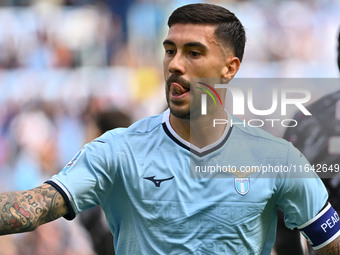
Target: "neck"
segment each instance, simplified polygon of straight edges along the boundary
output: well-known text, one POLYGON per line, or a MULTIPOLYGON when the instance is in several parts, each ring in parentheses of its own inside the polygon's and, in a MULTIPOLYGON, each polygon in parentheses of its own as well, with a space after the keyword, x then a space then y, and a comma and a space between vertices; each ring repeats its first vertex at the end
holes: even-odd
POLYGON ((202 148, 211 144, 215 142, 220 139, 224 132, 227 125, 217 125, 213 128, 213 119, 227 119, 227 114, 224 110, 210 115, 201 116, 197 118, 193 119, 183 119, 173 116, 175 115, 170 114, 170 123, 175 132, 182 138, 192 144, 198 147, 198 148, 202 148))

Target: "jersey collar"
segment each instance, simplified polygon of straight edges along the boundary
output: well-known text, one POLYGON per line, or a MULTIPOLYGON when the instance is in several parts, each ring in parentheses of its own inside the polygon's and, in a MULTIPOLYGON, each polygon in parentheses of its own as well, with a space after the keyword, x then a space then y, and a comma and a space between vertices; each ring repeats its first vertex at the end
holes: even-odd
POLYGON ((213 143, 202 148, 200 148, 190 143, 182 138, 175 132, 170 123, 170 111, 168 108, 163 114, 162 121, 162 125, 165 132, 172 140, 182 147, 199 156, 203 156, 208 154, 218 149, 223 146, 228 139, 231 133, 232 129, 230 118, 230 114, 228 114, 228 122, 223 134, 220 138, 220 139, 213 143))

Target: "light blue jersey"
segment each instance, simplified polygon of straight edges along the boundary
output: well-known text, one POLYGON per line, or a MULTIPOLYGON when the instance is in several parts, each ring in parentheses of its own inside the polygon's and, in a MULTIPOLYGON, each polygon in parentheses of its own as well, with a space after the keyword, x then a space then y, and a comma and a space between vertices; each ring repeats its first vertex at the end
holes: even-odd
MULTIPOLYGON (((202 149, 195 148, 179 137, 169 125, 169 110, 160 115, 144 119, 125 129, 116 129, 106 133, 85 146, 65 168, 48 182, 62 192, 69 206, 70 215, 65 216, 70 219, 76 214, 96 205, 100 205, 104 210, 110 228, 113 234, 116 254, 182 254, 269 254, 275 239, 278 206, 284 211, 286 227, 293 228, 304 225, 319 213, 327 202, 327 193, 321 181, 314 174, 312 178, 285 178, 279 175, 275 178, 259 178, 261 173, 250 173, 246 175, 239 173, 224 173, 226 178, 212 174, 212 178, 194 178, 190 172, 191 158, 196 162, 210 162, 222 165, 235 165, 239 171, 242 166, 261 165, 294 165, 298 166, 308 164, 304 157, 288 142, 274 137, 261 130, 240 125, 228 126, 222 138, 214 144, 202 149)), ((191 171, 204 171, 204 169, 191 165, 191 171)))

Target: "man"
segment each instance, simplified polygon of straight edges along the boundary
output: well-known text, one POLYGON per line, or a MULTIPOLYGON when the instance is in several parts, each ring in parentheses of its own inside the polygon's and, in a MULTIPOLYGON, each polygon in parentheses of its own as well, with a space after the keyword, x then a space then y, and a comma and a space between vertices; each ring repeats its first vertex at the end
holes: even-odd
MULTIPOLYGON (((166 97, 169 109, 160 115, 147 118, 137 122, 126 129, 117 129, 107 132, 84 147, 61 172, 41 186, 28 191, 0 194, 0 206, 1 210, 0 233, 5 234, 32 230, 42 224, 63 216, 67 219, 73 219, 78 213, 99 204, 103 209, 114 238, 116 254, 269 254, 275 239, 276 212, 278 205, 286 213, 286 225, 291 228, 298 227, 320 253, 339 252, 339 222, 331 220, 338 216, 327 202, 327 193, 321 181, 312 174, 309 178, 287 178, 283 175, 278 178, 256 178, 261 174, 240 171, 240 167, 251 164, 307 164, 303 156, 287 142, 273 137, 263 131, 246 127, 231 125, 235 118, 224 111, 222 107, 217 108, 210 102, 207 106, 207 114, 201 117, 201 100, 204 96, 204 88, 197 89, 197 84, 211 88, 206 79, 219 83, 228 83, 238 71, 243 54, 245 42, 244 28, 234 14, 221 7, 208 4, 192 4, 177 8, 168 19, 169 31, 163 43, 165 49, 164 64, 164 74, 166 81, 166 97), (236 168, 221 174, 223 178, 199 178, 192 169, 208 163, 229 164, 236 168), (221 116, 229 120, 227 126, 220 125, 211 131, 211 120, 221 116)), ((220 95, 225 96, 225 89, 220 95)))
MULTIPOLYGON (((312 115, 308 117, 298 113, 292 118, 300 124, 294 128, 287 128, 283 137, 294 144, 306 157, 314 167, 325 166, 330 171, 321 171, 319 174, 329 193, 329 200, 334 207, 336 211, 340 211, 340 184, 339 171, 335 169, 340 163, 340 145, 334 142, 340 137, 340 90, 339 90, 321 98, 309 106, 308 105, 308 110, 312 115)), ((338 42, 337 63, 340 72, 340 30, 337 39, 338 42)), ((282 246, 287 246, 287 243, 283 240, 282 246)), ((289 234, 294 240, 294 235, 290 233, 289 234)), ((295 241, 299 238, 295 237, 295 241)))
MULTIPOLYGON (((284 134, 284 138, 292 142, 300 151, 304 153, 312 165, 327 165, 328 167, 335 166, 340 164, 340 151, 339 142, 337 148, 333 144, 340 135, 340 90, 338 90, 321 98, 314 103, 308 106, 308 110, 312 115, 309 117, 304 117, 300 114, 297 114, 292 118, 298 121, 299 125, 295 128, 288 128, 284 134)), ((323 172, 321 176, 330 194, 330 200, 336 210, 340 210, 340 178, 330 178, 339 171, 333 170, 334 171, 323 172)), ((340 72, 340 31, 338 37, 338 66, 340 72)))

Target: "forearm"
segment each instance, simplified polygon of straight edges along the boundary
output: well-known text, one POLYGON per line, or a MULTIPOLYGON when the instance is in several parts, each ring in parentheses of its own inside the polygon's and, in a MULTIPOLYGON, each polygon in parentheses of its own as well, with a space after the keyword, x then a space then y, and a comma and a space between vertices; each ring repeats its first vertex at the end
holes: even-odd
POLYGON ((328 245, 325 247, 317 251, 318 254, 321 255, 340 255, 340 237, 338 237, 328 245))
POLYGON ((42 224, 56 219, 66 214, 67 210, 64 199, 62 197, 53 187, 47 184, 44 184, 34 189, 26 191, 9 192, 0 194, 0 235, 31 231, 35 229, 42 224))

